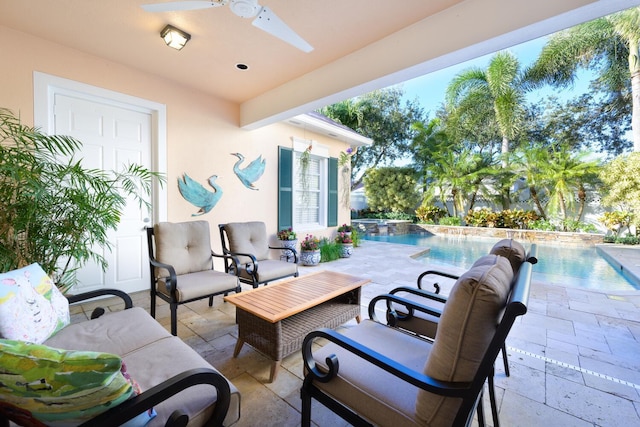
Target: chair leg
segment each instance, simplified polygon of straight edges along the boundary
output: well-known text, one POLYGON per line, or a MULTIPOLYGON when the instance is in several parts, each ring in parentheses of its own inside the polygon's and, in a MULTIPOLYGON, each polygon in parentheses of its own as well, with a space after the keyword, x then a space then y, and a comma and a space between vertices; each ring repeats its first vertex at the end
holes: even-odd
POLYGON ((479 427, 485 427, 485 422, 483 404, 483 392, 481 392, 478 400, 477 407, 477 413, 478 423, 479 427))
POLYGON ((213 301, 214 297, 212 296, 210 296, 209 299, 209 307, 212 307, 213 303, 213 301))
POLYGON ((492 371, 488 377, 488 381, 489 397, 492 415, 493 423, 493 427, 499 427, 499 422, 497 406, 496 401, 495 391, 494 376, 495 372, 492 368, 492 371))
POLYGON ((155 320, 156 310, 156 295, 154 291, 152 291, 154 290, 150 291, 150 314, 155 320))
POLYGON ((507 352, 506 347, 506 343, 503 343, 502 350, 502 354, 504 366, 505 374, 507 377, 510 376, 510 372, 508 362, 507 352))
POLYGON ((175 336, 177 336, 177 310, 178 304, 174 303, 170 303, 171 317, 171 334, 175 336))
POLYGON ((308 392, 307 393, 303 388, 300 393, 301 393, 302 407, 302 414, 301 427, 311 427, 311 397, 308 392))

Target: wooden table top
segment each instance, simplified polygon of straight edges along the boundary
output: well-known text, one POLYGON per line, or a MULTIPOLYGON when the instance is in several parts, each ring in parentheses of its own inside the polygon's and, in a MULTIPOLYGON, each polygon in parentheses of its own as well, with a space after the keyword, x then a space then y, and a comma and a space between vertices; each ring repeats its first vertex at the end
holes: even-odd
POLYGON ((322 271, 310 274, 231 295, 224 297, 225 301, 229 302, 246 311, 267 321, 274 323, 362 286, 371 280, 365 279, 338 272, 322 271))

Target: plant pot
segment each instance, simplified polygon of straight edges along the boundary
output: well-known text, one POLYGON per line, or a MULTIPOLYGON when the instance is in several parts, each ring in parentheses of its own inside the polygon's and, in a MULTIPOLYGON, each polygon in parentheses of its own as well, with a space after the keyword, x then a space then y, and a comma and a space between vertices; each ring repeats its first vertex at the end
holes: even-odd
POLYGON ((302 265, 307 266, 315 266, 319 264, 321 259, 321 254, 319 249, 312 251, 301 251, 301 255, 300 258, 302 265))
POLYGON ((343 243, 340 247, 340 257, 342 258, 346 258, 350 257, 353 252, 353 244, 347 243, 343 243))
POLYGON ((296 249, 298 241, 299 240, 296 239, 292 240, 281 240, 282 247, 288 248, 291 249, 296 249))

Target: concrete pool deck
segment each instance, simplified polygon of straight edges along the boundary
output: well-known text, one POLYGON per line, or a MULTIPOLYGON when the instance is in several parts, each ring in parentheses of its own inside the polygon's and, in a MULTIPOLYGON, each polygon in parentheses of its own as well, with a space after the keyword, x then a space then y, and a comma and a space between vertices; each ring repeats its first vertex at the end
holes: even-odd
POLYGON ((635 246, 613 245, 606 245, 596 245, 597 252, 618 270, 633 284, 640 289, 640 248, 635 246))
MULTIPOLYGON (((601 292, 574 287, 553 285, 534 280, 531 290, 528 313, 517 321, 507 341, 511 375, 506 377, 501 363, 497 363, 496 383, 501 426, 603 426, 640 425, 640 291, 623 291, 601 292)), ((221 297, 215 297, 213 307, 208 307, 206 300, 183 305, 179 310, 178 335, 225 375, 240 389, 242 396, 241 418, 236 426, 299 426, 301 420, 299 391, 302 381, 302 360, 298 352, 284 359, 277 381, 268 384, 270 361, 249 346, 244 346, 237 359, 232 357, 237 335, 234 306, 223 302, 221 297)), ((322 270, 338 271, 371 279, 371 283, 363 287, 363 316, 371 298, 399 286, 415 286, 416 277, 429 266, 410 257, 416 250, 415 246, 368 241, 363 241, 350 258, 321 264, 316 267, 299 267, 302 275, 322 270)), ((315 402, 312 420, 316 426, 344 426, 349 425, 315 402)), ((640 265, 640 248, 634 252, 611 250, 612 256, 622 256, 620 262, 632 267, 640 265)), ((135 305, 149 308, 148 291, 133 294, 135 305)), ((165 304, 159 307, 157 319, 169 328, 169 306, 165 304)), ((85 317, 97 303, 74 306, 74 316, 85 317)), ((341 327, 347 328, 355 326, 354 320, 341 327)), ((485 412, 490 419, 489 406, 485 403, 485 412)), ((460 274, 462 269, 449 269, 460 274)), ((443 293, 449 292, 445 285, 443 293)))

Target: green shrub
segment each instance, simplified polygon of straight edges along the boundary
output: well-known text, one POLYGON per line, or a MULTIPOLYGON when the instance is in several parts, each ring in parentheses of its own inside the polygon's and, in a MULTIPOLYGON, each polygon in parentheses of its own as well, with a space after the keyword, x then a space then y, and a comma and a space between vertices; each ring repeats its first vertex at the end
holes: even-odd
POLYGON ((546 219, 539 219, 534 221, 533 221, 529 224, 529 228, 533 230, 550 231, 554 231, 556 230, 556 226, 550 221, 546 219))
POLYGON ((448 216, 450 217, 444 217, 440 219, 439 223, 440 225, 453 226, 460 226, 461 224, 461 218, 457 217, 452 217, 448 216))
POLYGON ((420 222, 427 223, 437 223, 439 219, 447 215, 447 211, 439 207, 432 205, 422 205, 415 211, 416 215, 420 222))
POLYGON ((490 209, 485 207, 480 209, 474 210, 470 210, 464 218, 467 225, 477 227, 493 227, 494 225, 496 214, 490 209))
POLYGON ((608 235, 604 237, 604 243, 626 244, 627 245, 636 245, 640 244, 640 239, 636 236, 627 236, 621 237, 613 235, 608 235))
POLYGON ((351 233, 351 237, 353 244, 354 248, 360 246, 360 235, 357 229, 355 228, 354 227, 351 233))
POLYGON ((334 242, 325 237, 321 239, 320 244, 321 262, 327 262, 331 261, 336 260, 340 257, 340 244, 334 242))
POLYGON ((563 226, 563 230, 570 232, 579 232, 594 233, 597 231, 596 227, 592 224, 590 224, 571 219, 567 219, 562 222, 563 226))
POLYGON ((604 212, 602 216, 598 218, 601 223, 610 231, 619 236, 624 227, 629 227, 631 222, 632 216, 630 212, 620 211, 615 211, 611 212, 604 212))

